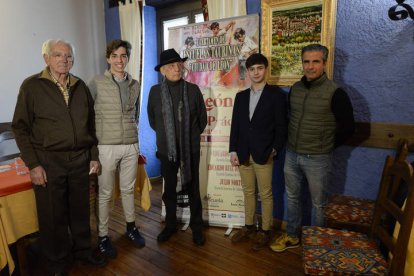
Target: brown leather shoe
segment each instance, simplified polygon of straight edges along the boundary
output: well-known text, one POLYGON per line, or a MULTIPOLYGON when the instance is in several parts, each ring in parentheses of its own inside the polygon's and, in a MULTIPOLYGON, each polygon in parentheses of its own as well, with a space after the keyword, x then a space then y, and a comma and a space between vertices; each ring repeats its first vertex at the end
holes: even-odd
POLYGON ((270 231, 259 231, 256 235, 254 242, 252 246, 252 249, 256 251, 268 247, 270 242, 270 231))
POLYGON ((243 227, 231 237, 231 241, 234 243, 245 241, 250 240, 248 239, 253 239, 256 233, 255 227, 247 227, 245 226, 243 227))

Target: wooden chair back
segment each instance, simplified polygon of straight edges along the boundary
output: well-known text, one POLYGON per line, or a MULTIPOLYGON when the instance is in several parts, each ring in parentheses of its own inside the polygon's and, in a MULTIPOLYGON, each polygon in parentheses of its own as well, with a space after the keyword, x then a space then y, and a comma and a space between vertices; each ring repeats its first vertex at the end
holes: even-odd
POLYGON ((1 133, 0 134, 0 143, 2 143, 2 142, 7 140, 14 139, 14 136, 12 131, 5 131, 1 133))
MULTIPOLYGON (((372 220, 371 219, 357 220, 339 220, 334 218, 330 215, 325 216, 326 225, 331 228, 342 229, 346 229, 354 231, 361 232, 369 234, 371 230, 372 224, 367 222, 372 220)), ((405 160, 407 156, 409 151, 408 146, 409 145, 408 140, 403 138, 398 141, 398 145, 396 149, 395 157, 387 157, 384 166, 380 183, 383 181, 384 175, 386 175, 387 171, 392 165, 397 160, 401 161, 405 160)), ((347 200, 358 201, 360 208, 365 208, 369 201, 370 213, 372 214, 374 210, 373 205, 374 207, 374 201, 366 199, 357 198, 351 197, 347 197, 340 195, 334 195, 339 198, 335 200, 341 199, 341 203, 339 203, 334 200, 327 204, 326 208, 331 208, 336 207, 340 204, 342 206, 341 210, 348 208, 350 204, 345 201, 347 200)), ((392 193, 395 195, 398 191, 398 187, 394 187, 392 193)), ((326 214, 330 214, 335 210, 333 210, 326 210, 326 214)), ((381 190, 381 183, 380 185, 379 190, 381 190)), ((377 200, 378 198, 379 193, 378 191, 377 200)), ((346 210, 352 210, 351 208, 346 210)))
POLYGON ((405 160, 397 160, 393 162, 392 157, 387 158, 387 159, 380 187, 378 198, 376 202, 372 227, 371 234, 374 238, 379 239, 385 250, 384 254, 388 257, 390 252, 393 257, 388 263, 390 275, 403 275, 406 259, 409 239, 413 225, 414 213, 414 175, 412 166, 405 160), (400 223, 401 227, 397 237, 393 239, 394 226, 397 221, 400 223), (400 191, 406 191, 406 196, 401 199, 400 191), (404 198, 405 198, 405 208, 403 208, 404 198))
MULTIPOLYGON (((12 131, 7 130, 5 131, 0 133, 0 147, 5 141, 10 140, 14 140, 14 135, 12 131)), ((19 156, 21 154, 18 152, 14 152, 14 153, 3 155, 0 154, 0 162, 10 160, 19 156)))
POLYGON ((400 139, 398 143, 397 150, 395 157, 396 160, 400 160, 401 161, 405 160, 408 154, 409 150, 409 142, 407 139, 403 138, 401 139, 400 139))

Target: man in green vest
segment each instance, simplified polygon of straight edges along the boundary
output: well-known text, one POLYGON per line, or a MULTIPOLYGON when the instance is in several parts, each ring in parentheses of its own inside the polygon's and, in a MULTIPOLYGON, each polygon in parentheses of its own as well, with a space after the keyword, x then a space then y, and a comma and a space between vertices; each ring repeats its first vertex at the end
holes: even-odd
POLYGON ((301 190, 305 179, 308 184, 312 203, 312 225, 324 225, 323 210, 326 200, 326 189, 329 182, 329 175, 331 168, 333 150, 344 142, 351 136, 355 129, 352 105, 348 96, 345 91, 338 87, 336 83, 328 79, 325 71, 328 54, 328 48, 319 44, 312 44, 302 48, 302 63, 304 74, 301 80, 297 82, 292 86, 289 96, 290 118, 288 129, 288 141, 284 168, 285 182, 288 201, 288 214, 286 233, 282 234, 270 247, 274 252, 282 252, 289 248, 299 247, 298 232, 302 221, 301 190))

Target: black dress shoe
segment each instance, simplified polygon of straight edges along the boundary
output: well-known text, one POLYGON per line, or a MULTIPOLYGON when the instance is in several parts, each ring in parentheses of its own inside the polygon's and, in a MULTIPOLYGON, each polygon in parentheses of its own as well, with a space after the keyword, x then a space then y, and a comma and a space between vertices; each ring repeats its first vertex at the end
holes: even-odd
POLYGON ((197 245, 201 246, 205 244, 205 240, 206 241, 202 231, 200 230, 196 230, 198 231, 193 231, 193 242, 197 245))
POLYGON ((88 255, 84 255, 76 256, 75 259, 83 263, 98 267, 104 267, 107 263, 107 259, 102 256, 98 256, 100 255, 95 256, 91 254, 86 254, 88 255))
POLYGON ((165 227, 160 233, 157 237, 157 239, 159 242, 163 242, 168 241, 173 234, 177 232, 177 229, 175 228, 171 228, 165 227))

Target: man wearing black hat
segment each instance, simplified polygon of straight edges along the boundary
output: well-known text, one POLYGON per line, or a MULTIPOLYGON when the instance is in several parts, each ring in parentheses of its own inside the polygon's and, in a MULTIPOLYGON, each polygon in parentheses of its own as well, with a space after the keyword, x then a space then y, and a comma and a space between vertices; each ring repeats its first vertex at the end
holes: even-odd
POLYGON ((161 84, 155 85, 150 90, 147 109, 150 126, 156 131, 157 155, 161 162, 161 173, 165 182, 164 192, 162 198, 166 207, 166 225, 156 239, 160 242, 167 241, 177 230, 177 220, 176 216, 177 196, 176 190, 178 169, 180 169, 180 177, 182 189, 188 192, 191 216, 190 217, 190 224, 193 234, 193 242, 198 245, 203 245, 205 240, 202 230, 203 225, 202 216, 202 207, 199 188, 200 136, 207 124, 207 115, 202 94, 198 86, 182 79, 183 63, 187 58, 182 59, 174 49, 169 49, 162 52, 160 56, 160 63, 154 68, 164 76, 161 84))

